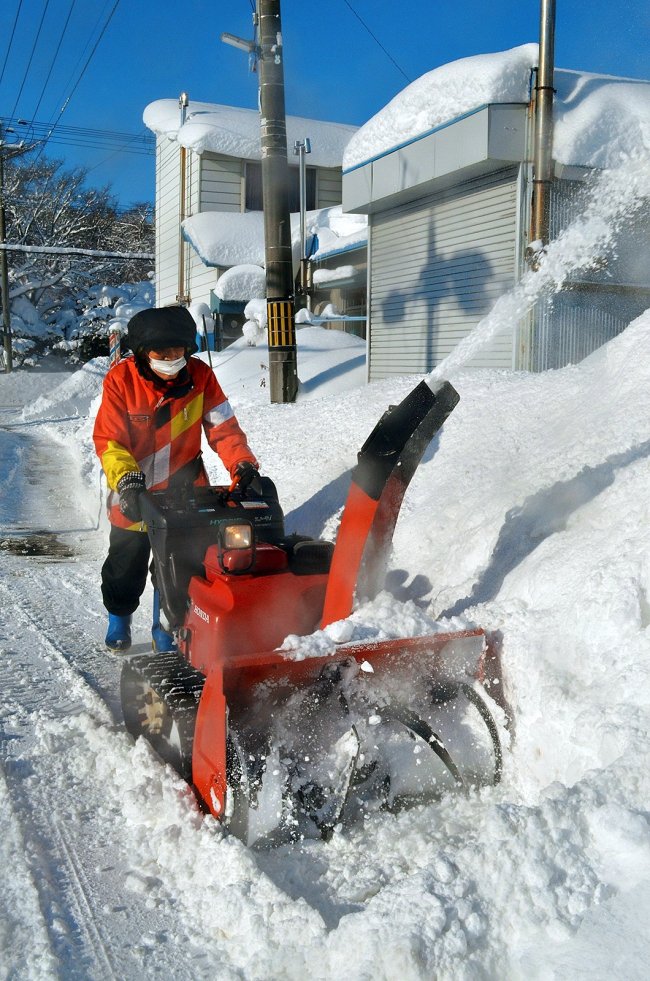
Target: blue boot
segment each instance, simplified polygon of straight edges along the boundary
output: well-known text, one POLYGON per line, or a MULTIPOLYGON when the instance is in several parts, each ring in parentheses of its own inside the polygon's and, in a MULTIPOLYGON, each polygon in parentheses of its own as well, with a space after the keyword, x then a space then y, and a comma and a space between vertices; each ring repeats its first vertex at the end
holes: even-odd
POLYGON ((109 613, 109 625, 105 640, 105 644, 108 649, 117 653, 123 653, 129 650, 131 646, 131 615, 123 616, 109 613))
POLYGON ((155 588, 153 599, 152 646, 154 653, 177 652, 177 647, 172 634, 165 630, 161 624, 160 619, 160 596, 159 591, 155 588))

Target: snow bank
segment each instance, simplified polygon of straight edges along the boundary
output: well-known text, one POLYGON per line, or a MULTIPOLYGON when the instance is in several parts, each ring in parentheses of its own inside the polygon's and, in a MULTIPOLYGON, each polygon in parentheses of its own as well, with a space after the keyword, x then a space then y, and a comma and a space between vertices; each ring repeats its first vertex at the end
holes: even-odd
MULTIPOLYGON (((260 114, 255 110, 198 102, 190 102, 185 124, 180 126, 178 100, 162 99, 147 105, 143 115, 144 124, 157 135, 176 140, 179 144, 200 154, 206 151, 252 160, 261 160, 260 114)), ((344 148, 357 127, 287 115, 286 124, 289 163, 295 162, 293 147, 295 142, 310 138, 312 149, 309 159, 310 166, 327 167, 340 167, 344 148)))

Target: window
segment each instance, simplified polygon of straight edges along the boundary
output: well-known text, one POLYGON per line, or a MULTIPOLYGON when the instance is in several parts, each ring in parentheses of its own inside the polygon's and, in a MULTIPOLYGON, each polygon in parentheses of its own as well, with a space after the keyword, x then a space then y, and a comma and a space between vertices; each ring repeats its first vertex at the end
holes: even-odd
MULTIPOLYGON (((245 168, 245 211, 263 211, 262 179, 262 170, 261 163, 248 161, 245 168)), ((299 167, 289 167, 289 211, 297 213, 300 209, 300 194, 299 167)), ((316 168, 306 167, 306 210, 313 210, 316 206, 316 168)))

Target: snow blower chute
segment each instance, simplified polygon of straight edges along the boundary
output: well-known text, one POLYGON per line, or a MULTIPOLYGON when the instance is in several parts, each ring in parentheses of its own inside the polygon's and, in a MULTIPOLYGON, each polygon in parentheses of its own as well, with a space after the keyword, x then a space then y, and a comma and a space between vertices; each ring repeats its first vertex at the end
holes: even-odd
POLYGON ((481 629, 364 643, 334 644, 316 657, 277 650, 288 635, 304 636, 350 615, 354 597, 372 598, 380 587, 402 498, 428 444, 459 400, 448 381, 431 388, 424 380, 399 404, 382 416, 359 453, 335 544, 285 532, 283 514, 272 481, 262 477, 262 494, 221 487, 147 493, 141 495, 164 613, 178 640, 178 653, 133 656, 124 663, 120 685, 125 724, 134 737, 142 736, 193 785, 201 803, 248 844, 317 835, 328 837, 336 825, 376 808, 395 808, 435 798, 447 790, 499 781, 502 756, 498 731, 488 704, 499 696, 498 659, 481 629))

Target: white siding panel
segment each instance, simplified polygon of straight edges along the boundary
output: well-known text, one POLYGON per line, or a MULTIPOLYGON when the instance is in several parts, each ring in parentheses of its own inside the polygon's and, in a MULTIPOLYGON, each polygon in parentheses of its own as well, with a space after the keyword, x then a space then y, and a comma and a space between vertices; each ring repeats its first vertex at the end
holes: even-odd
POLYGON ((161 305, 174 302, 177 294, 178 276, 178 256, 179 242, 178 229, 180 178, 179 146, 165 137, 158 137, 156 152, 156 304, 161 305))
POLYGON ((243 165, 241 160, 208 153, 204 153, 201 158, 200 204, 198 211, 218 211, 241 212, 243 208, 242 200, 243 186, 243 165))
POLYGON ((323 208, 340 205, 342 200, 342 173, 340 169, 326 169, 320 168, 317 170, 316 197, 316 208, 323 208))
POLYGON ((210 290, 213 289, 217 281, 217 269, 204 265, 198 255, 191 248, 190 253, 190 267, 188 281, 188 292, 192 302, 206 302, 209 306, 210 294, 210 290))
MULTIPOLYGON (((370 379, 399 374, 426 373, 442 360, 489 310, 498 297, 515 283, 516 223, 516 167, 476 179, 463 185, 375 215, 371 220, 370 311, 370 379)), ((469 364, 478 367, 512 367, 513 337, 507 332, 496 339, 469 364)))

